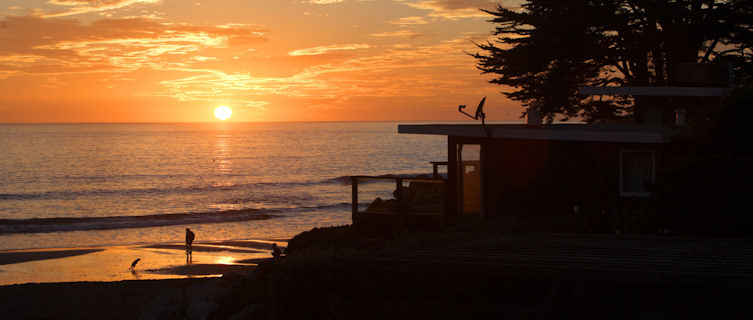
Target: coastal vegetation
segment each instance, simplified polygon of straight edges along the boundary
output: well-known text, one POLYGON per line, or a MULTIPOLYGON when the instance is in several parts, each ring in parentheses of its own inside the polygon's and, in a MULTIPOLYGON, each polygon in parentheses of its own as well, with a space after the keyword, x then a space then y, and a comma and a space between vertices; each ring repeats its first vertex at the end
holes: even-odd
POLYGON ((503 86, 507 97, 533 108, 548 120, 578 118, 591 122, 599 120, 624 120, 639 112, 642 104, 656 100, 647 98, 620 98, 606 99, 578 95, 578 86, 677 86, 676 71, 679 65, 685 63, 716 63, 730 65, 734 75, 734 86, 751 81, 753 61, 753 2, 744 0, 718 0, 646 1, 630 0, 584 1, 528 0, 518 8, 499 7, 495 10, 483 10, 493 16, 491 21, 495 26, 496 41, 476 44, 482 51, 474 54, 481 72, 496 76, 490 82, 503 86))
POLYGON ((594 317, 606 315, 619 315, 628 318, 665 318, 669 315, 691 315, 695 312, 708 316, 733 317, 748 309, 745 292, 734 288, 711 295, 707 294, 724 287, 683 284, 656 284, 597 278, 580 282, 569 278, 557 280, 535 272, 529 272, 523 277, 497 273, 480 275, 470 274, 462 269, 424 268, 409 267, 395 262, 380 262, 380 257, 388 257, 408 251, 414 252, 432 248, 447 248, 459 243, 515 235, 534 235, 544 232, 595 232, 588 227, 588 217, 574 215, 552 220, 505 217, 489 221, 471 219, 450 227, 430 232, 398 230, 383 238, 369 238, 358 236, 351 225, 317 228, 302 233, 291 239, 287 256, 260 263, 254 271, 246 275, 228 274, 222 278, 187 289, 184 293, 174 292, 154 301, 141 315, 142 319, 386 319, 425 317, 435 319, 473 318, 506 315, 511 317, 536 319, 594 317), (703 296, 706 303, 693 307, 686 305, 687 301, 703 296), (730 308, 717 310, 714 306, 725 305, 730 308))
POLYGON ((753 128, 750 124, 753 120, 753 88, 750 83, 734 90, 724 98, 718 107, 706 110, 705 121, 693 123, 686 129, 685 142, 688 149, 688 156, 671 159, 669 172, 657 177, 649 206, 652 214, 663 217, 665 226, 675 234, 704 236, 749 238, 753 237, 753 200, 750 196, 753 192, 753 128))

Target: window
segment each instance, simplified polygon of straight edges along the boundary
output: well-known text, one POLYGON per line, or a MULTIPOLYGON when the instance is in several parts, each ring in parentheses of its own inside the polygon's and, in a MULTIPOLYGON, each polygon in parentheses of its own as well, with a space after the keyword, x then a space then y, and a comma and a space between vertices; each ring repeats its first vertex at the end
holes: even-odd
POLYGON ((622 150, 620 153, 620 195, 624 197, 647 197, 651 195, 646 185, 654 183, 655 171, 654 151, 650 150, 622 150))

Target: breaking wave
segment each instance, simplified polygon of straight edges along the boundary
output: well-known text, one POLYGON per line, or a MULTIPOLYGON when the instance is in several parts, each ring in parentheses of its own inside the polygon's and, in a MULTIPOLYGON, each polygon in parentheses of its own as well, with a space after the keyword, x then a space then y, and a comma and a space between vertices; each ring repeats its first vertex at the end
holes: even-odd
POLYGON ((277 217, 271 213, 275 210, 267 210, 262 211, 257 209, 242 209, 240 210, 232 210, 167 214, 162 214, 135 216, 121 216, 69 218, 45 218, 23 219, 0 219, 0 234, 23 233, 40 233, 70 231, 101 230, 152 227, 178 225, 245 221, 252 220, 262 220, 277 217))

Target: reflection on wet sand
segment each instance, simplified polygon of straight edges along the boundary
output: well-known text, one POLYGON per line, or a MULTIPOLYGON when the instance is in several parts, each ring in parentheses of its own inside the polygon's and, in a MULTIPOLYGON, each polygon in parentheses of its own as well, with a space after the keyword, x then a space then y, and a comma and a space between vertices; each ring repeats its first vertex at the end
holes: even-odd
POLYGON ((237 259, 231 256, 220 256, 222 257, 218 257, 215 261, 216 264, 229 265, 236 264, 233 262, 237 259))

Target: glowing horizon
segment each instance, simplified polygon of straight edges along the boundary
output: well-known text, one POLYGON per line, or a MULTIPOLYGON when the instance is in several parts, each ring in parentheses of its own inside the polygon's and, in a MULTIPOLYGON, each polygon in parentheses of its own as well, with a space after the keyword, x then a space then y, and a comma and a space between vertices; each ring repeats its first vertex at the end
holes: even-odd
POLYGON ((485 21, 490 18, 478 8, 493 9, 497 2, 488 0, 350 0, 278 2, 274 1, 243 2, 233 1, 191 2, 168 0, 9 0, 0 9, 0 123, 57 122, 202 122, 215 121, 210 111, 223 104, 233 109, 232 122, 267 121, 323 121, 464 120, 456 109, 459 104, 473 105, 483 96, 488 96, 486 110, 490 120, 516 120, 523 108, 498 93, 502 89, 488 82, 475 67, 475 60, 465 52, 476 52, 473 42, 488 41, 493 26, 485 21))

